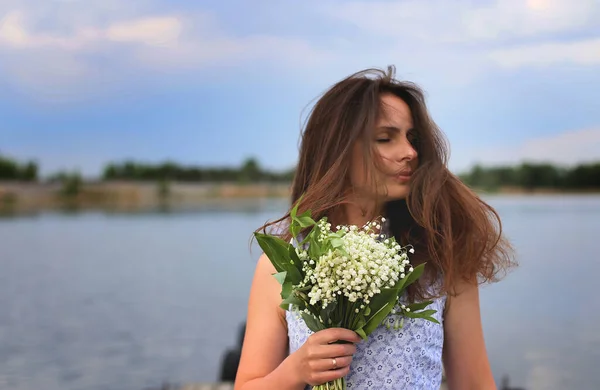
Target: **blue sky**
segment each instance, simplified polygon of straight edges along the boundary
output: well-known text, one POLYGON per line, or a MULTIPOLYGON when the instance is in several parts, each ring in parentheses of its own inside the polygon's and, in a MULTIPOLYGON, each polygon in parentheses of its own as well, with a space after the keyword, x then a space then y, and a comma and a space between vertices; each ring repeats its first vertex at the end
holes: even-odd
POLYGON ((515 163, 526 160, 569 164, 600 159, 600 4, 597 0, 409 1, 235 1, 131 0, 3 0, 0 4, 0 152, 21 159, 38 159, 44 175, 60 169, 77 169, 89 176, 98 175, 106 162, 130 159, 148 162, 175 161, 183 164, 236 165, 252 155, 271 169, 287 169, 295 164, 302 116, 315 98, 338 79, 363 68, 396 65, 399 77, 420 83, 427 93, 431 113, 451 142, 451 170, 462 171, 477 162, 486 164, 515 163))

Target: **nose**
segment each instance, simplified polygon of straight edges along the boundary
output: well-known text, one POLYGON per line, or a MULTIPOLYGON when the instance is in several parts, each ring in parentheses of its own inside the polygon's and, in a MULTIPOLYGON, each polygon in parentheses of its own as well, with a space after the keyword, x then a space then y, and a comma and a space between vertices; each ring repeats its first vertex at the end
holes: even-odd
POLYGON ((396 161, 401 162, 406 160, 410 161, 415 159, 419 156, 416 149, 407 138, 403 138, 401 142, 398 143, 395 152, 395 156, 396 161))

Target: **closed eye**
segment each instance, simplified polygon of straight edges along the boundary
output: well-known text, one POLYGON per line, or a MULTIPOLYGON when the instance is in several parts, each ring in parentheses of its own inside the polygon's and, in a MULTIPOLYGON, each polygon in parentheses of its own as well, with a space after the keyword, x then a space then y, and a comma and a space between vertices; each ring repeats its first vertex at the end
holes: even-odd
POLYGON ((419 137, 418 136, 415 131, 410 131, 407 135, 407 140, 414 146, 412 147, 416 147, 419 145, 420 141, 419 137))

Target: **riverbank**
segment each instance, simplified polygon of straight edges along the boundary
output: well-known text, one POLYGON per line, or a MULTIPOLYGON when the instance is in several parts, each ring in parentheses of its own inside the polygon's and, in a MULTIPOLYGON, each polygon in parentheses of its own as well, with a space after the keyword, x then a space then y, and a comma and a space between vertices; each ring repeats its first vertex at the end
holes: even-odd
MULTIPOLYGON (((73 183, 69 185, 59 184, 8 182, 0 182, 0 213, 20 214, 44 211, 69 209, 133 212, 166 208, 177 209, 186 209, 203 207, 216 202, 245 199, 265 199, 274 198, 287 199, 290 194, 290 183, 253 183, 249 184, 229 183, 136 182, 124 181, 104 181, 96 182, 73 183)), ((595 194, 600 193, 600 189, 592 189, 588 191, 564 191, 556 189, 534 189, 530 190, 516 187, 501 187, 493 191, 482 189, 476 189, 477 193, 486 194, 515 195, 550 195, 595 194)))
POLYGON ((268 198, 284 198, 289 196, 290 190, 289 184, 267 183, 246 184, 228 183, 155 183, 108 181, 104 182, 83 183, 67 186, 59 184, 0 182, 0 212, 11 213, 26 213, 50 210, 72 209, 118 211, 141 211, 167 207, 180 208, 191 208, 225 200, 268 198))

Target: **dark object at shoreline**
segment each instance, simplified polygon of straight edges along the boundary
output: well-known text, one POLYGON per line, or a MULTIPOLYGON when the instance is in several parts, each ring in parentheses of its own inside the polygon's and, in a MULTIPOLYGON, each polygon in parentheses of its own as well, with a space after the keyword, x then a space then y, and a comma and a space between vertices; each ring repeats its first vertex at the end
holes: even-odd
POLYGON ((246 323, 243 323, 240 327, 238 335, 238 343, 235 348, 226 350, 221 362, 221 370, 219 380, 223 382, 235 382, 235 380, 240 360, 242 347, 246 328, 246 323))
POLYGON ((502 379, 500 390, 525 390, 524 388, 520 387, 510 387, 509 382, 509 376, 507 375, 505 375, 502 379))

